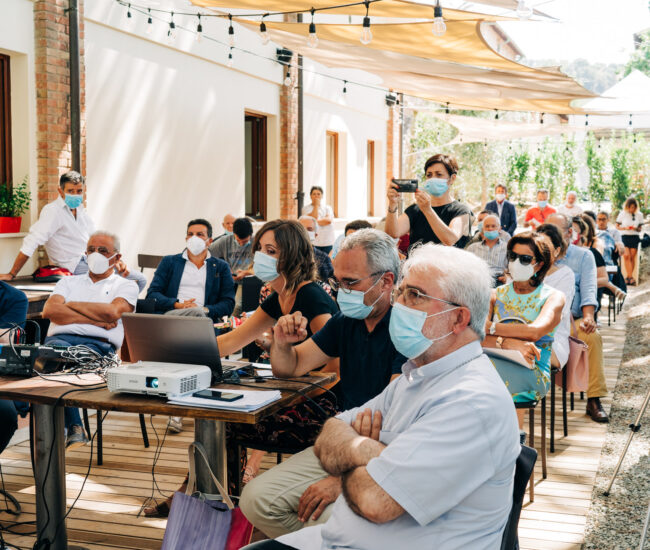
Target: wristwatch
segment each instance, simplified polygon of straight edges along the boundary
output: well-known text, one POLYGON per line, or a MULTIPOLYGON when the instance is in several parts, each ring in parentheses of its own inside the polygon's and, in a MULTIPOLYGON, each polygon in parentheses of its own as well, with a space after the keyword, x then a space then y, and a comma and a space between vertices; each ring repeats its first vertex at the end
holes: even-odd
POLYGON ((502 349, 503 341, 504 343, 504 338, 500 336, 496 338, 496 344, 497 348, 502 349))
POLYGON ((489 334, 492 335, 494 335, 496 332, 496 322, 493 321, 490 326, 489 330, 489 334))

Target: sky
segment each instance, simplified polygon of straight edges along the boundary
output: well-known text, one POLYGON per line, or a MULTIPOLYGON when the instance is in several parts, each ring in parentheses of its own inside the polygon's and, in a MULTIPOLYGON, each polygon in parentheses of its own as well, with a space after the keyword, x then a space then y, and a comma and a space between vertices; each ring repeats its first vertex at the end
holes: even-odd
POLYGON ((524 22, 502 23, 503 28, 524 53, 529 60, 542 59, 573 60, 581 57, 595 63, 625 63, 634 49, 633 42, 633 33, 650 28, 650 13, 648 0, 530 0, 531 6, 560 20, 560 23, 548 22, 524 22))

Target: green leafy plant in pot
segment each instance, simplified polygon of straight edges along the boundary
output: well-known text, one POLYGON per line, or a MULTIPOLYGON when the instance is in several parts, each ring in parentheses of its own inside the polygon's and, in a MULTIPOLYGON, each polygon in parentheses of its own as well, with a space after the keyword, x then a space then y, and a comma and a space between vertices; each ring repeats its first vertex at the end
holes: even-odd
POLYGON ((0 184, 0 233, 18 233, 20 230, 22 216, 29 208, 31 201, 31 194, 28 185, 28 179, 26 175, 20 184, 12 186, 5 184, 0 184))

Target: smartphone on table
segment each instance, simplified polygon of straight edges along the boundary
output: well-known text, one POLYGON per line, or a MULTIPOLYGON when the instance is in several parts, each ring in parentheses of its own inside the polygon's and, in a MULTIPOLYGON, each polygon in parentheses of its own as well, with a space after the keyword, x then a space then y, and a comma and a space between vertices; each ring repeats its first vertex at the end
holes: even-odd
POLYGON ((243 398, 242 394, 228 392, 224 392, 216 390, 207 389, 193 393, 192 396, 206 399, 210 399, 219 401, 230 402, 243 398))

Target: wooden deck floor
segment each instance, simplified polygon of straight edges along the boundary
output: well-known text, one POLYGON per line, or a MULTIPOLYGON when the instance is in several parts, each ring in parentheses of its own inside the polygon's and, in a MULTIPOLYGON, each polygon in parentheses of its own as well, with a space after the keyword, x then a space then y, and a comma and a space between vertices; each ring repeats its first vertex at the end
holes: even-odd
MULTIPOLYGON (((144 450, 137 415, 110 412, 104 423, 104 463, 102 467, 93 466, 82 493, 67 521, 69 540, 93 550, 126 549, 159 549, 167 520, 136 517, 144 499, 152 493, 152 464, 156 447, 156 437, 150 425, 148 429, 152 446, 144 450)), ((577 399, 575 410, 569 413, 569 435, 563 438, 561 426, 561 400, 557 399, 556 452, 548 455, 548 479, 541 480, 541 460, 536 466, 535 503, 525 503, 519 527, 521 550, 578 550, 583 540, 586 516, 607 426, 594 423, 584 413, 585 403, 577 399)), ((28 443, 24 441, 8 447, 0 457, 6 489, 20 501, 23 511, 18 521, 35 521, 35 489, 30 460, 28 443)), ((186 427, 181 434, 167 436, 155 469, 158 486, 163 491, 171 492, 179 485, 185 474, 188 444, 192 441, 193 421, 186 421, 186 427)), ((618 324, 602 328, 605 344, 607 385, 613 392, 624 343, 624 321, 620 318, 618 324)), ((67 453, 67 501, 69 506, 77 496, 88 467, 91 449, 87 446, 67 453)), ((21 548, 32 548, 34 536, 5 534, 5 541, 21 548)), ((158 416, 152 420, 161 438, 167 420, 158 416)), ((33 524, 15 528, 26 533, 35 531, 33 524)), ((274 457, 266 457, 264 468, 274 465, 274 457)), ((1 519, 16 520, 3 513, 1 519)), ((535 442, 539 444, 539 425, 535 442)), ((604 404, 609 408, 609 399, 604 404)))

